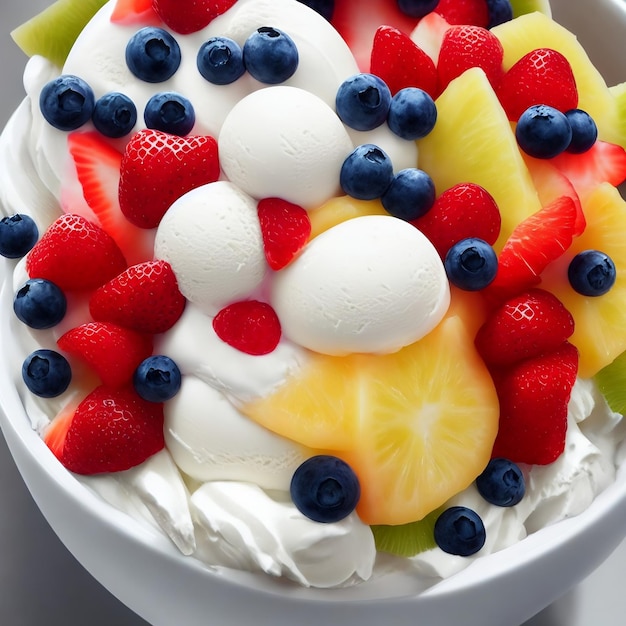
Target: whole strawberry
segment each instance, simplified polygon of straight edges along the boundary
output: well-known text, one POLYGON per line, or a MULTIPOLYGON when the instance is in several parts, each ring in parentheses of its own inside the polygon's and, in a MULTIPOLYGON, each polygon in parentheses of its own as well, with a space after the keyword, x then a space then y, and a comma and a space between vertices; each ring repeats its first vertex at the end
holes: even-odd
POLYGON ((179 290, 175 275, 168 262, 160 260, 154 260, 132 266, 94 292, 89 303, 90 312, 95 321, 110 322, 143 333, 156 334, 165 332, 173 326, 182 314, 186 301, 179 290))
POLYGON ((87 395, 73 412, 69 411, 54 420, 44 438, 53 453, 68 470, 85 475, 123 471, 138 465, 164 448, 163 421, 163 404, 146 401, 139 397, 132 387, 114 390, 101 385, 87 395))
POLYGON ((90 290, 98 287, 125 269, 127 264, 118 246, 108 233, 82 216, 71 214, 63 214, 51 225, 26 257, 26 270, 31 278, 42 278, 51 281, 63 290, 90 290))
POLYGON ((194 136, 180 137, 154 130, 147 129, 136 133, 127 145, 122 159, 119 187, 119 201, 122 212, 130 222, 142 228, 155 228, 173 202, 192 189, 218 180, 220 173, 217 142, 211 136, 194 136))
POLYGON ((233 6, 237 0, 152 0, 152 7, 166 25, 176 32, 182 34, 187 34, 199 31, 209 24, 210 22, 233 6))

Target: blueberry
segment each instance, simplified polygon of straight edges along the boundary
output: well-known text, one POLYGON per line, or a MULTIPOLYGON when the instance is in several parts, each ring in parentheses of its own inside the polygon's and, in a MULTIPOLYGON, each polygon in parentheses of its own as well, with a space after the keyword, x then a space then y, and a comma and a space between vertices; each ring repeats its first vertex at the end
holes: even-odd
POLYGON ((22 366, 22 377, 28 389, 34 394, 40 397, 49 398, 55 397, 63 393, 68 387, 71 381, 71 369, 67 360, 57 352, 45 349, 39 349, 28 356, 22 366))
POLYGON ((295 43, 287 34, 278 29, 270 27, 261 27, 249 36, 243 47, 243 54, 244 64, 248 72, 257 80, 266 84, 279 84, 290 78, 296 71, 299 61, 299 54, 295 43))
POLYGON ((572 129, 566 116, 555 108, 545 105, 532 105, 519 118, 515 133, 518 144, 523 151, 536 158, 549 159, 554 157, 566 150, 572 140, 572 129))
POLYGON ((238 43, 228 37, 213 37, 202 45, 197 56, 197 66, 200 73, 208 82, 218 85, 224 85, 233 83, 245 73, 245 67, 243 61, 243 52, 238 43))
POLYGON ((120 138, 130 133, 137 121, 137 109, 133 102, 128 96, 117 92, 113 92, 105 95, 96 102, 92 116, 92 120, 97 130, 105 136, 112 138, 120 138))
POLYGON ((181 373, 175 362, 169 357, 162 355, 154 355, 143 360, 135 371, 133 378, 133 384, 139 396, 150 402, 164 402, 174 397, 180 389, 181 385, 181 373))
POLYGON ((488 464, 486 468, 476 479, 476 485, 479 492, 486 501, 497 506, 508 507, 518 504, 522 499, 525 493, 525 480, 522 472, 516 464, 506 458, 494 458, 488 464))
POLYGON ((512 20, 513 18, 513 9, 510 0, 486 0, 489 18, 488 28, 492 28, 496 26, 512 20))
POLYGON ((408 221, 414 220, 423 215, 432 207, 435 201, 435 186, 430 176, 422 170, 414 168, 407 168, 396 174, 381 199, 383 206, 390 215, 408 221))
POLYGON ((302 514, 316 522, 329 523, 340 521, 352 513, 360 498, 360 485, 357 477, 351 467, 339 458, 328 455, 319 455, 310 458, 303 462, 295 471, 290 484, 290 494, 295 505, 302 514))
POLYGON ((445 510, 436 520, 434 528, 434 535, 436 543, 443 551, 453 555, 468 556, 475 554, 483 547, 486 537, 484 525, 479 515, 471 509, 461 506, 455 506, 445 510))
POLYGON ((40 94, 40 109, 43 116, 49 124, 60 130, 67 131, 75 130, 79 128, 91 119, 95 103, 95 98, 91 87, 81 78, 71 75, 63 75, 49 82, 44 86, 40 94))
POLYGON ((335 104, 337 114, 344 124, 358 131, 367 131, 381 126, 387 119, 391 102, 391 93, 385 82, 374 74, 362 73, 350 77, 341 84, 337 92, 335 104))
POLYGON ((434 10, 439 5, 439 0, 397 0, 398 9, 410 17, 421 18, 434 10))
POLYGON ((64 318, 67 308, 67 301, 64 293, 55 283, 45 279, 36 278, 29 280, 16 291, 13 304, 14 311, 19 320, 31 328, 36 329, 46 329, 55 326, 64 318))
POLYGON ((572 109, 565 113, 572 129, 572 140, 567 148, 567 152, 575 154, 580 154, 589 150, 596 142, 598 134, 598 130, 594 120, 588 113, 580 109, 572 109))
POLYGON ((180 94, 173 92, 161 92, 152 96, 145 106, 144 117, 145 123, 148 128, 179 136, 184 136, 190 133, 195 123, 195 111, 190 101, 180 94))
POLYGON ((468 291, 478 291, 489 285, 495 278, 498 267, 497 255, 491 246, 483 240, 478 238, 467 238, 456 243, 448 251, 444 260, 445 269, 450 282, 461 289, 468 291))
POLYGON ((587 250, 577 254, 570 263, 568 269, 568 277, 570 284, 575 291, 584 296, 596 297, 607 293, 614 285, 616 278, 616 268, 614 263, 610 257, 604 253, 596 250, 587 250))
POLYGON ((392 98, 388 118, 388 127, 398 136, 407 140, 417 140, 429 134, 434 127, 437 119, 437 108, 431 96, 421 89, 409 87, 401 90, 392 98))
POLYGON ((13 214, 15 215, 5 217, 0 220, 0 255, 7 258, 15 259, 23 257, 31 250, 38 240, 39 232, 36 224, 30 216, 23 214, 13 214))
POLYGON ((126 62, 129 69, 136 77, 145 82, 154 83, 164 82, 173 76, 179 68, 181 61, 181 52, 178 43, 170 33, 160 28, 154 27, 144 27, 132 36, 126 47, 126 62))
POLYGON ((324 17, 327 21, 331 21, 334 13, 335 4, 335 0, 298 0, 303 4, 309 7, 324 17))
POLYGON ((384 194, 394 178, 393 168, 390 157, 378 146, 371 144, 363 144, 354 150, 343 163, 340 174, 340 184, 344 192, 352 197, 363 200, 369 200, 379 198, 384 194))

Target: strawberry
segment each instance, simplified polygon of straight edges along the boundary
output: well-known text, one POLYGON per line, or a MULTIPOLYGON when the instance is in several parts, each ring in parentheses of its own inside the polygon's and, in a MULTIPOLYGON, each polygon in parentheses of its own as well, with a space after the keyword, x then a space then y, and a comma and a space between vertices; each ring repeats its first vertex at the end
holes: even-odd
POLYGON ((237 302, 230 305, 218 312, 213 321, 213 326, 217 335, 226 343, 242 352, 253 355, 262 355, 271 353, 278 345, 281 335, 281 327, 277 316, 271 305, 259 301, 251 300, 237 302))
POLYGON ((130 382, 134 372, 139 363, 152 354, 152 337, 108 322, 88 322, 72 329, 61 336, 57 342, 58 347, 63 351, 87 364, 97 374, 104 385, 114 388, 118 388, 130 382))
POLYGON ((437 70, 433 61, 410 37, 397 29, 389 26, 380 26, 376 32, 371 55, 370 72, 384 80, 393 95, 405 87, 417 87, 427 92, 431 97, 436 98, 439 92, 437 70))
POLYGON ((68 406, 52 423, 44 438, 51 451, 67 469, 76 473, 86 475, 123 471, 138 465, 164 448, 163 421, 163 404, 147 402, 139 397, 132 387, 113 390, 101 385, 87 395, 73 412, 68 406))
POLYGON ((274 270, 280 270, 290 263, 307 242, 311 232, 311 223, 307 211, 299 206, 278 198, 269 198, 259 201, 257 208, 264 246, 265 256, 270 267, 274 270))
POLYGON ((121 211, 119 204, 118 193, 122 155, 105 140, 103 136, 96 132, 75 132, 68 135, 68 148, 73 159, 84 198, 96 222, 115 240, 129 264, 134 264, 153 258, 154 233, 131 224, 121 211))
POLYGON ((578 93, 574 76, 570 63, 564 55, 557 51, 549 48, 539 48, 528 53, 516 62, 503 76, 497 89, 497 95, 509 119, 515 122, 528 107, 539 104, 549 105, 563 112, 576 108, 578 103, 578 93))
POLYGON ((163 333, 172 327, 182 314, 186 301, 178 288, 177 280, 171 267, 166 261, 154 260, 132 266, 94 292, 89 303, 90 312, 95 321, 110 322, 139 332, 154 334, 163 333))
POLYGON ((217 142, 211 136, 194 136, 180 137, 154 130, 147 129, 136 133, 127 145, 121 163, 121 173, 119 185, 119 201, 122 212, 136 226, 148 229, 156 227, 171 204, 190 190, 217 180, 220 174, 217 142))
POLYGON ((603 182, 607 182, 614 186, 618 186, 626 180, 626 150, 621 146, 601 141, 596 141, 592 148, 581 154, 573 154, 565 152, 552 159, 551 163, 570 180, 577 192, 582 196, 593 190, 603 182))
POLYGON ((152 0, 153 9, 166 25, 179 34, 188 34, 196 32, 204 28, 214 19, 229 9, 235 4, 236 0, 152 0))
POLYGON ((504 53, 502 45, 495 35, 485 28, 469 25, 451 27, 444 34, 437 65, 441 89, 445 88, 450 82, 472 67, 480 67, 485 73, 494 89, 499 83, 503 74, 502 64, 504 53))
POLYGON ((26 257, 26 270, 31 278, 44 278, 50 280, 63 290, 87 290, 96 288, 125 269, 127 265, 123 255, 118 246, 108 233, 82 216, 71 214, 63 214, 51 225, 26 257))
POLYGON ((491 313, 476 335, 475 342, 479 353, 489 366, 505 366, 513 364, 524 359, 535 357, 560 347, 574 332, 574 321, 572 316, 562 303, 550 292, 540 289, 531 289, 507 300, 498 308, 491 313))
POLYGON ((156 26, 161 23, 160 19, 156 14, 152 6, 152 0, 117 0, 111 18, 111 22, 126 25, 140 24, 143 26, 151 25, 156 26))
POLYGON ((498 273, 488 289, 494 291, 504 293, 510 291, 514 293, 526 289, 539 283, 541 274, 549 264, 561 256, 569 247, 573 240, 577 222, 578 212, 574 201, 569 196, 563 196, 524 220, 515 228, 501 250, 498 260, 498 273))
POLYGON ((489 21, 489 13, 486 0, 440 0, 435 12, 444 17, 449 24, 460 25, 473 25, 487 28, 489 21))
POLYGON ((432 208, 423 216, 411 223, 426 235, 437 250, 443 260, 451 246, 459 241, 471 237, 480 238, 493 245, 497 239, 501 229, 501 217, 497 204, 491 195, 483 188, 473 183, 460 183, 443 192, 436 200, 432 208))
POLYGON ((567 342, 557 349, 539 356, 521 361, 496 379, 496 388, 500 404, 500 415, 499 428, 492 453, 492 457, 505 457, 514 462, 545 465, 555 461, 564 450, 567 427, 568 404, 578 369, 578 350, 567 342))

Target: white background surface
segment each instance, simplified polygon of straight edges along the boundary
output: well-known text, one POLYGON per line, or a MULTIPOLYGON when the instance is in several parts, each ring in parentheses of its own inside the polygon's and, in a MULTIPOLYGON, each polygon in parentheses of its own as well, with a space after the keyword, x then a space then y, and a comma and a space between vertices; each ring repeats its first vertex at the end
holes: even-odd
MULTIPOLYGON (((82 568, 60 543, 35 506, 19 475, 4 443, 0 437, 0 625, 8 626, 147 626, 145 622, 117 601, 82 568)), ((626 622, 626 594, 623 589, 626 572, 626 541, 589 579, 523 626, 624 626, 626 622)), ((0 128, 23 97, 21 77, 26 58, 10 39, 8 32, 49 4, 49 0, 0 0, 0 128)), ((606 36, 606 29, 594 28, 594 10, 600 0, 589 0, 576 4, 589 6, 589 15, 568 11, 568 0, 553 0, 553 4, 561 22, 577 30, 580 24, 590 24, 589 34, 580 37, 594 60, 602 69, 610 84, 626 80, 626 70, 616 69, 613 55, 621 54, 623 35, 617 38, 606 36)), ((626 34, 626 22, 615 26, 626 34)), ((626 61, 621 61, 622 68, 626 68, 626 61)))

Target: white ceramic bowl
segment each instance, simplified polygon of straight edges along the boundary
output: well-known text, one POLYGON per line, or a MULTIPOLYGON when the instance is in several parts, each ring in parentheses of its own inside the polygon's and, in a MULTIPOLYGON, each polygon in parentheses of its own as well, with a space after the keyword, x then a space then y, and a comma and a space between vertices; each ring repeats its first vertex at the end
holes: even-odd
MULTIPOLYGON (((263 576, 212 569, 191 558, 181 556, 166 538, 144 527, 102 501, 62 468, 30 426, 9 372, 13 339, 7 327, 12 291, 4 285, 1 292, 0 343, 4 357, 0 363, 0 415, 2 430, 17 465, 39 508, 62 541, 90 573, 123 602, 154 626, 207 626, 248 625, 262 626, 338 624, 349 626, 387 623, 396 626, 447 626, 458 623, 468 626, 518 626, 590 574, 626 536, 626 465, 619 469, 616 482, 598 497, 585 513, 537 532, 511 548, 477 560, 464 571, 420 593, 393 577, 383 582, 347 590, 326 591, 301 589, 263 576)), ((613 54, 626 31, 626 4, 621 0, 595 0, 591 14, 588 0, 552 0, 556 18, 577 33, 610 84, 626 77, 626 60, 613 54)))

